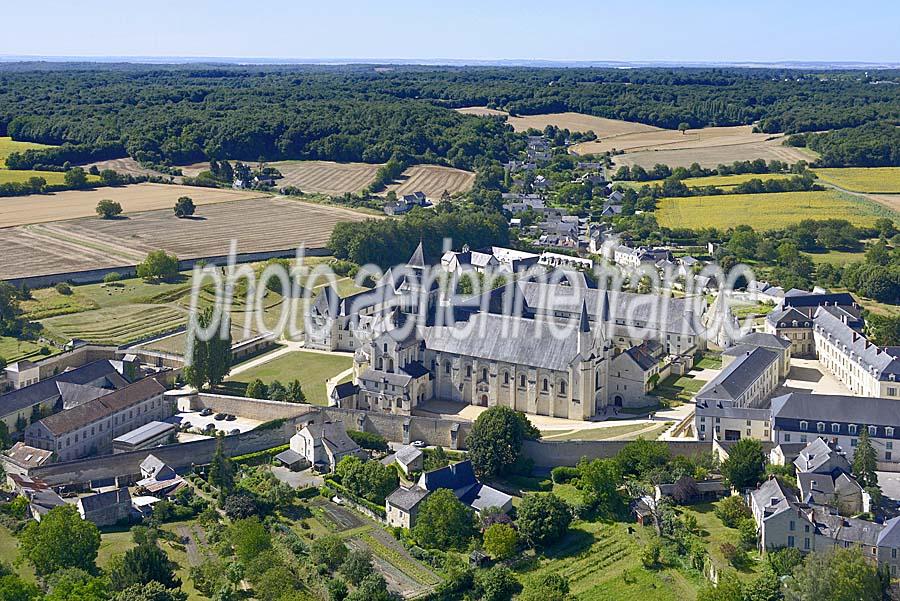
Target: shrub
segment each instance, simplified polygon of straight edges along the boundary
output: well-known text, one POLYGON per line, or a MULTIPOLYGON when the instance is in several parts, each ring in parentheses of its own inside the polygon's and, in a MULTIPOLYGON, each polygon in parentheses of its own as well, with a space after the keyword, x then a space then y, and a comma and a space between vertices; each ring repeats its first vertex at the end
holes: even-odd
POLYGON ((347 433, 350 438, 364 449, 380 451, 386 451, 389 449, 388 442, 383 436, 375 433, 349 430, 347 433))
POLYGON ((551 477, 553 482, 557 484, 565 484, 570 482, 579 476, 579 472, 577 468, 566 466, 557 466, 551 470, 551 477))
POLYGON ((103 281, 104 283, 109 284, 117 282, 122 279, 122 275, 118 272, 110 272, 104 276, 103 281))
POLYGON ((753 517, 750 510, 741 497, 735 495, 726 498, 719 502, 714 512, 726 527, 737 528, 741 521, 744 519, 753 517))
POLYGON ((56 292, 62 295, 71 295, 73 292, 71 288, 66 282, 61 282, 56 284, 55 288, 56 292))
POLYGON ((658 566, 661 552, 661 546, 658 540, 654 539, 641 549, 641 561, 645 568, 653 568, 658 566))

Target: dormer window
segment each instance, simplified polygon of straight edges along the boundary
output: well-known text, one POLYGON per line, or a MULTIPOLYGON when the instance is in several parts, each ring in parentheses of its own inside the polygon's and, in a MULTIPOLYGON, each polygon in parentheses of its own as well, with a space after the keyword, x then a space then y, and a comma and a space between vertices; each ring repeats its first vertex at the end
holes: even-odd
POLYGON ((838 434, 840 431, 840 424, 834 423, 830 426, 833 434, 838 434))
POLYGON ((885 427, 885 435, 888 437, 893 437, 894 435, 894 428, 892 427, 885 427))
POLYGON ((877 434, 877 427, 875 426, 868 426, 868 432, 870 436, 876 436, 877 434))
POLYGON ((854 424, 850 424, 849 426, 848 424, 848 433, 855 436, 856 435, 858 430, 858 426, 854 424))
POLYGON ((806 421, 800 421, 800 429, 801 431, 805 431, 808 430, 808 422, 806 421))
POLYGON ((818 422, 817 425, 817 432, 822 433, 824 433, 825 429, 825 424, 822 422, 818 422))

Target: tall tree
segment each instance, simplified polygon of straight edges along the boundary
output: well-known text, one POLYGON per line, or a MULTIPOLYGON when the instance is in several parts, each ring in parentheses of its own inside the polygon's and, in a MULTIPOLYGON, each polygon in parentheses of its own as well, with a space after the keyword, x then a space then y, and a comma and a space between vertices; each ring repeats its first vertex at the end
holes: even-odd
POLYGON ((573 517, 571 507, 562 499, 550 492, 549 494, 530 494, 525 496, 517 511, 518 515, 517 523, 521 537, 528 545, 538 548, 548 545, 562 537, 568 530, 573 517))
POLYGON ((224 454, 224 436, 218 436, 215 451, 209 469, 209 479, 210 483, 217 487, 221 493, 226 494, 234 488, 234 469, 230 459, 224 454))
POLYGON ((827 599, 831 601, 879 601, 882 597, 882 582, 875 565, 869 563, 858 548, 846 549, 836 548, 831 551, 810 553, 799 566, 794 569, 790 578, 786 579, 784 593, 785 601, 807 601, 815 599, 827 599))
POLYGON ((534 428, 524 415, 506 406, 495 406, 482 413, 476 420, 467 439, 470 459, 477 473, 484 478, 492 478, 507 472, 519 459, 523 442, 527 438, 537 437, 534 428))
POLYGON ((474 520, 471 511, 459 501, 451 490, 440 488, 432 493, 422 502, 416 522, 412 530, 413 537, 420 546, 427 548, 450 549, 465 549, 474 532, 474 520))
POLYGON ((745 438, 738 441, 729 451, 729 456, 722 464, 722 473, 730 484, 736 488, 741 489, 757 486, 765 472, 765 455, 760 442, 754 439, 745 438))
POLYGON ((96 569, 95 562, 100 544, 100 532, 93 523, 83 520, 74 506, 68 504, 52 509, 46 513, 40 522, 30 522, 20 534, 20 553, 34 568, 37 575, 46 575, 65 568, 79 568, 91 573, 96 569))
POLYGON ((172 562, 155 541, 147 540, 129 550, 123 555, 113 561, 112 567, 108 570, 111 583, 116 590, 123 590, 133 585, 145 585, 152 581, 159 582, 167 588, 180 588, 181 580, 176 576, 175 571, 178 567, 176 563, 172 562))
POLYGON ((861 431, 855 451, 852 466, 852 471, 860 485, 864 488, 878 486, 878 481, 876 473, 877 465, 877 455, 870 438, 867 425, 861 426, 861 431))

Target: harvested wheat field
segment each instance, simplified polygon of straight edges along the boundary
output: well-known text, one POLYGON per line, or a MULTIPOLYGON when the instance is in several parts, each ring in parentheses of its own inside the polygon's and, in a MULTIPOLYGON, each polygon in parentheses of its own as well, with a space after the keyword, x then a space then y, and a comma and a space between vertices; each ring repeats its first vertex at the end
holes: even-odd
POLYGON ((281 188, 288 186, 295 186, 304 192, 331 195, 341 195, 345 193, 357 193, 364 189, 374 180, 379 164, 357 163, 340 163, 325 161, 281 161, 268 164, 280 171, 284 177, 276 181, 276 187, 281 188))
POLYGON ((88 190, 73 190, 55 193, 5 198, 0 198, 0 227, 6 227, 71 219, 92 216, 96 217, 96 205, 102 199, 110 199, 120 203, 126 216, 143 211, 167 209, 171 212, 179 196, 190 196, 197 206, 262 197, 266 195, 259 192, 147 183, 117 187, 107 187, 88 190))
POLYGON ((24 227, 0 229, 0 246, 3 250, 3 259, 0 263, 0 279, 7 279, 120 266, 128 264, 107 252, 65 241, 33 233, 24 227))
POLYGON ((424 192, 428 198, 435 202, 439 200, 445 191, 450 193, 465 192, 471 189, 475 179, 475 174, 469 171, 436 165, 416 165, 406 170, 396 182, 387 187, 387 191, 393 191, 399 195, 408 194, 418 191, 424 192))
POLYGON ((230 240, 237 240, 239 253, 289 249, 304 244, 310 249, 325 247, 335 224, 344 221, 364 220, 370 216, 343 208, 313 204, 290 199, 261 198, 252 200, 212 205, 203 209, 192 219, 177 219, 170 210, 144 212, 125 220, 80 219, 59 225, 88 245, 88 239, 99 243, 126 246, 141 254, 160 248, 175 254, 180 258, 190 258, 223 255, 228 253, 230 240))
POLYGON ((677 130, 668 130, 656 128, 650 131, 627 133, 612 137, 603 137, 599 140, 572 145, 572 152, 580 155, 605 152, 615 150, 634 152, 646 150, 673 150, 693 148, 701 148, 763 142, 772 137, 773 134, 753 133, 751 125, 728 127, 715 127, 687 130, 683 133, 677 130))
POLYGON ((137 177, 144 176, 169 177, 167 174, 143 167, 134 159, 130 157, 113 159, 86 164, 82 166, 86 171, 92 167, 96 166, 99 170, 110 169, 124 175, 129 175, 137 177))
POLYGON ((481 116, 507 116, 507 120, 514 128, 518 132, 526 131, 531 128, 543 130, 547 125, 551 125, 574 132, 582 132, 593 131, 600 139, 628 134, 666 131, 656 127, 639 123, 600 117, 579 113, 571 112, 518 116, 511 116, 503 111, 481 107, 468 107, 456 109, 459 113, 481 116))
POLYGON ((721 164, 760 159, 767 161, 777 160, 792 163, 802 160, 811 161, 815 158, 806 151, 782 145, 781 137, 772 140, 742 143, 702 146, 690 148, 647 150, 631 152, 613 157, 615 167, 639 165, 645 168, 651 168, 656 164, 665 164, 671 167, 688 167, 695 162, 706 168, 713 168, 721 164))

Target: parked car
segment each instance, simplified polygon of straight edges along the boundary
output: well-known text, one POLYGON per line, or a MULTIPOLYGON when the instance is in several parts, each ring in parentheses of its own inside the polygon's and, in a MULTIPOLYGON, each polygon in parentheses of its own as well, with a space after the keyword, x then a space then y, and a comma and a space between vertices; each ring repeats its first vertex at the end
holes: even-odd
POLYGON ((212 414, 212 410, 209 408, 204 408, 204 409, 200 411, 200 415, 206 417, 204 416, 208 416, 212 414))
POLYGON ((219 421, 225 419, 225 416, 227 416, 223 413, 216 413, 213 419, 219 421))
POLYGON ((209 423, 205 426, 204 430, 208 432, 214 431, 215 430, 215 426, 213 423, 209 423))
POLYGON ((180 424, 180 429, 185 431, 188 430, 192 427, 192 425, 190 421, 185 421, 180 424))
POLYGON ((236 420, 236 416, 232 414, 226 414, 225 416, 225 420, 228 421, 234 421, 236 420))
POLYGON ((229 431, 229 435, 235 435, 240 434, 240 430, 236 428, 229 431))
POLYGON ((416 440, 411 443, 413 447, 419 448, 423 448, 427 446, 424 442, 420 440, 416 440))

